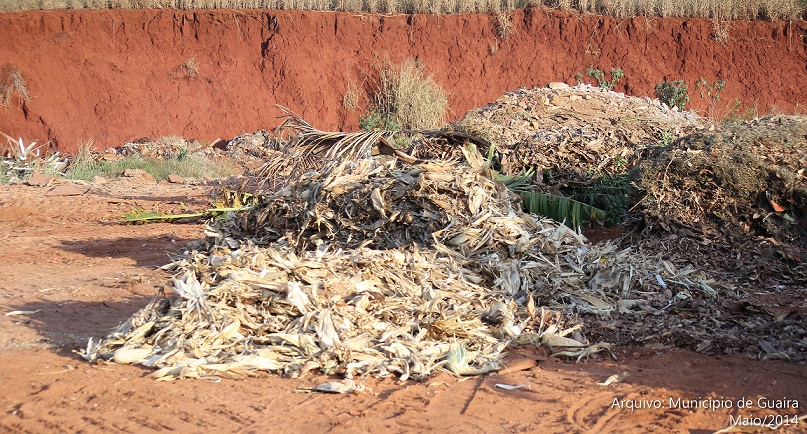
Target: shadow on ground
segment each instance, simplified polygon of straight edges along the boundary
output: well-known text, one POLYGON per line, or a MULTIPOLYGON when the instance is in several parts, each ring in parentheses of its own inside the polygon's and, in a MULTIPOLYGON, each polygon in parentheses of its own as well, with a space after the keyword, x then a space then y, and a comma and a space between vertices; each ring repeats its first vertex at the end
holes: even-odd
POLYGON ((23 313, 3 318, 15 325, 22 325, 35 331, 40 337, 35 345, 51 349, 59 355, 71 357, 79 357, 73 352, 85 348, 89 339, 105 337, 112 330, 150 302, 152 297, 134 296, 119 298, 115 301, 83 302, 77 301, 53 302, 39 301, 9 306, 10 311, 19 311, 23 313))
POLYGON ((74 241, 61 241, 58 247, 67 252, 80 254, 92 258, 128 257, 134 260, 137 266, 150 267, 159 267, 167 264, 171 261, 170 256, 181 252, 189 242, 202 238, 203 234, 199 233, 199 238, 181 237, 169 232, 153 236, 111 238, 113 239, 102 238, 74 241))

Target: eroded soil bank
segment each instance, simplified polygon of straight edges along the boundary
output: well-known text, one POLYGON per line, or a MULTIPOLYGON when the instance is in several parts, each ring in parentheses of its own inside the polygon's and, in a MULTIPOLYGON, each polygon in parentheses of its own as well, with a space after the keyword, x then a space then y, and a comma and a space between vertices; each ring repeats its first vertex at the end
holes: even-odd
POLYGON ((450 94, 449 101, 455 118, 513 88, 545 85, 548 81, 574 82, 575 75, 591 67, 607 71, 622 67, 626 76, 615 89, 636 95, 654 95, 653 87, 661 81, 683 79, 690 83, 691 106, 705 114, 754 108, 760 112, 803 110, 807 102, 807 90, 800 81, 807 71, 807 22, 731 22, 727 39, 716 38, 712 20, 643 18, 624 19, 532 9, 512 12, 513 33, 504 40, 497 34, 495 18, 489 15, 382 15, 288 11, 252 11, 98 10, 0 13, 0 66, 21 72, 31 98, 26 103, 13 93, 8 108, 0 108, 0 131, 29 140, 50 141, 61 150, 71 150, 91 140, 96 148, 112 147, 143 136, 177 135, 207 141, 277 126, 275 103, 290 107, 320 129, 355 130, 363 108, 348 111, 341 103, 349 85, 360 85, 379 57, 397 61, 414 57, 450 94), (727 82, 714 106, 693 88, 697 79, 727 82))

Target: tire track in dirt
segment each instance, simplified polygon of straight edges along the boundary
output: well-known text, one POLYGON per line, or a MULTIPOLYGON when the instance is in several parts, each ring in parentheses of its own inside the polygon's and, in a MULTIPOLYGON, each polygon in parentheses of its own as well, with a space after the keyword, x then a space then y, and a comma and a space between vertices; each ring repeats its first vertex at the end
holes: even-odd
POLYGON ((566 421, 572 426, 575 431, 590 433, 602 432, 607 425, 608 421, 615 417, 618 412, 610 412, 610 405, 606 405, 606 402, 610 403, 613 398, 613 392, 604 392, 606 393, 591 394, 587 393, 580 396, 569 406, 566 416, 566 421))
MULTIPOLYGON (((804 385, 806 376, 802 375, 800 382, 772 379, 767 368, 773 362, 766 360, 757 362, 753 369, 740 363, 736 359, 722 362, 733 371, 733 375, 721 380, 716 380, 711 390, 701 390, 688 396, 683 396, 682 402, 688 399, 701 400, 711 399, 717 402, 731 402, 732 408, 720 408, 713 410, 707 407, 685 408, 679 409, 690 417, 711 418, 717 418, 722 426, 730 425, 730 416, 736 417, 763 417, 767 415, 784 415, 793 416, 803 413, 807 402, 807 389, 804 385), (766 409, 760 407, 758 401, 761 397, 764 401, 768 400, 795 399, 799 401, 799 409, 766 409), (751 400, 753 405, 749 408, 737 408, 740 400, 751 400), (774 389, 779 389, 778 393, 770 391, 774 389)), ((686 363, 695 373, 708 369, 708 363, 700 360, 686 363)), ((790 427, 785 426, 780 430, 787 433, 790 427)), ((678 403, 674 401, 671 405, 678 403)))
POLYGON ((0 431, 5 433, 12 434, 39 434, 42 432, 38 430, 37 431, 31 430, 24 427, 17 423, 9 424, 4 423, 0 420, 0 431))

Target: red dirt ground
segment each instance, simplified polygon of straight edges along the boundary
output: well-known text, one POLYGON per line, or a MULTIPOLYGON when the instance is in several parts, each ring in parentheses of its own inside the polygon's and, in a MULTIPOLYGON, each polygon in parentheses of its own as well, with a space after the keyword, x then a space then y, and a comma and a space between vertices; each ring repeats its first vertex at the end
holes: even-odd
MULTIPOLYGON (((205 204, 214 187, 165 186, 122 179, 94 186, 81 196, 61 196, 60 190, 16 185, 0 189, 0 298, 0 433, 83 432, 446 432, 465 433, 494 432, 623 433, 668 432, 708 433, 728 425, 731 417, 804 414, 807 403, 807 366, 732 356, 714 357, 666 348, 619 348, 614 352, 618 359, 600 358, 577 364, 548 357, 543 349, 520 348, 512 351, 512 360, 533 359, 538 366, 523 371, 459 380, 444 373, 424 383, 369 379, 365 385, 372 389, 356 395, 325 395, 294 392, 329 380, 322 376, 288 380, 273 375, 245 380, 158 382, 148 377, 148 369, 121 365, 90 365, 73 352, 84 347, 89 337, 99 337, 146 304, 157 289, 170 282, 168 274, 158 269, 181 245, 202 235, 200 225, 159 224, 128 226, 116 223, 123 212, 137 206, 175 211, 184 203, 197 208, 205 204), (677 399, 731 402, 733 409, 680 408, 677 399), (767 401, 796 399, 799 407, 772 410, 758 408, 767 401), (615 404, 656 402, 662 408, 630 410, 615 404), (596 384, 624 371, 630 374, 623 382, 605 386, 596 384), (495 384, 527 385, 517 390, 504 390, 495 384), (738 401, 752 400, 751 409, 737 409, 738 401), (5 316, 15 310, 37 312, 5 316)), ((806 432, 803 425, 784 432, 806 432)))
POLYGON ((573 77, 591 66, 605 71, 622 67, 626 76, 616 89, 635 95, 653 96, 654 86, 664 80, 684 79, 690 84, 691 106, 705 114, 723 115, 739 99, 741 115, 749 106, 764 114, 770 110, 803 111, 807 105, 807 22, 730 22, 727 40, 716 40, 713 21, 704 19, 614 18, 537 8, 512 12, 513 34, 502 41, 494 31, 495 19, 489 15, 392 15, 271 11, 94 10, 0 13, 0 64, 20 70, 32 97, 23 105, 14 96, 9 108, 0 108, 0 131, 27 140, 49 141, 65 152, 92 140, 96 148, 116 147, 133 138, 175 135, 208 141, 277 126, 275 102, 291 108, 321 130, 354 130, 364 109, 349 112, 341 104, 348 86, 364 80, 375 58, 416 58, 449 93, 454 118, 515 88, 541 86, 551 81, 575 82, 573 77), (726 85, 712 111, 693 85, 701 77, 711 82, 725 79, 726 85), (197 75, 181 67, 191 58, 199 66, 197 75))

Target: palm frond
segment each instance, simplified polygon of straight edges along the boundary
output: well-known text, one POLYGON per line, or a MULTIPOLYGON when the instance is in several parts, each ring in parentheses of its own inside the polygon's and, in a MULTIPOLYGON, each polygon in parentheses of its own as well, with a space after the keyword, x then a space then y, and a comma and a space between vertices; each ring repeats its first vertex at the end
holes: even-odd
POLYGON ((528 170, 523 170, 514 175, 505 175, 495 171, 493 173, 494 179, 504 184, 509 190, 519 194, 530 192, 532 189, 532 180, 535 175, 535 168, 531 168, 528 170))
POLYGON ((533 192, 521 192, 520 194, 523 199, 523 204, 524 210, 530 213, 540 215, 561 222, 574 229, 578 229, 585 222, 591 222, 603 220, 605 217, 605 212, 600 209, 567 197, 533 192))
POLYGON ((261 176, 265 179, 281 176, 291 178, 299 176, 309 170, 316 170, 324 173, 328 173, 344 164, 370 157, 373 149, 381 138, 390 138, 395 135, 395 131, 354 132, 350 133, 336 132, 326 132, 316 129, 288 108, 277 106, 287 117, 275 131, 276 135, 292 137, 278 155, 265 163, 260 172, 261 176))

